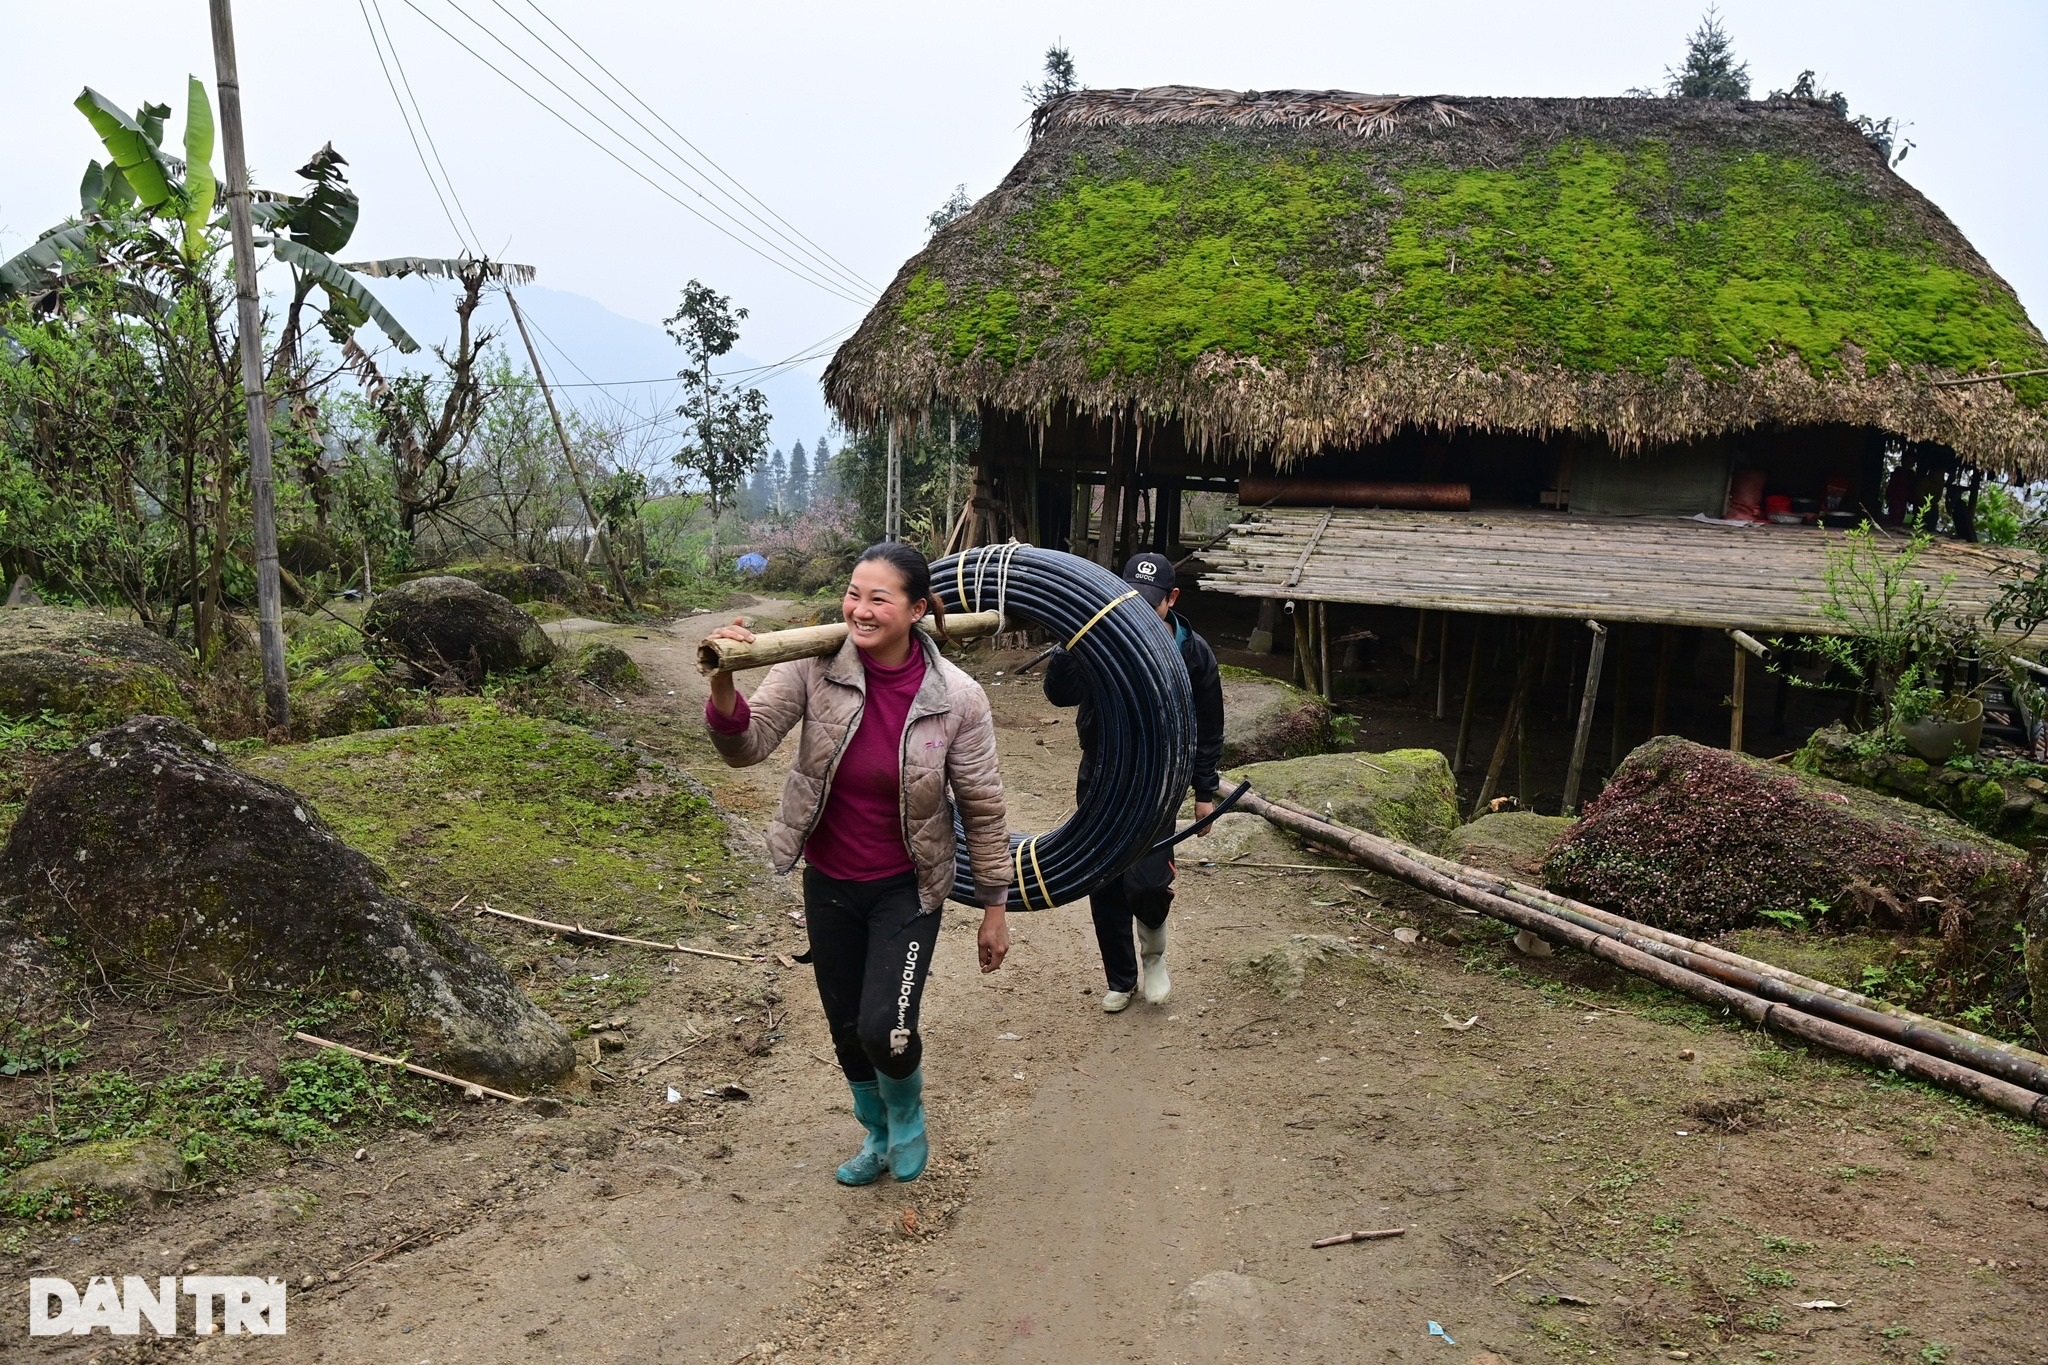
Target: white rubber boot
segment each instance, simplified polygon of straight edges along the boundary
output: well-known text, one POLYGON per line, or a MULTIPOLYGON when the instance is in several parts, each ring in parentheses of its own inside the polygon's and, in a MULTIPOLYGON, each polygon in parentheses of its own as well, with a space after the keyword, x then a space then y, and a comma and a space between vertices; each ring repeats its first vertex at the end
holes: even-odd
POLYGON ((1166 949, 1166 926, 1162 923, 1158 928, 1149 928, 1139 921, 1135 926, 1140 955, 1139 988, 1145 1002, 1152 1005, 1162 1004, 1170 994, 1171 984, 1164 957, 1166 949))
POLYGON ((1122 1012, 1130 1005, 1132 998, 1131 992, 1111 990, 1105 993, 1101 1001, 1101 1007, 1104 1013, 1111 1014, 1122 1012))

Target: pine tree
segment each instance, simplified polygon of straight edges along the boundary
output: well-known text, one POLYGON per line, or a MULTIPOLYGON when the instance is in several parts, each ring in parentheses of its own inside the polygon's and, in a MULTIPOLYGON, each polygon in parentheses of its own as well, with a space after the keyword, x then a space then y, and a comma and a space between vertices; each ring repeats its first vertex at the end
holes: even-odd
POLYGON ((1731 39, 1721 24, 1717 8, 1710 5, 1703 16, 1699 28, 1688 37, 1685 61, 1679 69, 1667 69, 1667 93, 1674 96, 1737 100, 1747 99, 1751 91, 1747 63, 1736 63, 1731 39))
POLYGON ((778 516, 784 515, 789 510, 786 504, 785 496, 787 483, 787 462, 781 449, 776 449, 771 456, 769 475, 770 498, 773 509, 778 516))
POLYGON ((808 456, 803 442, 799 440, 793 444, 789 458, 785 499, 790 511, 801 512, 808 507, 810 492, 810 472, 808 456))
POLYGON ((1069 50, 1062 42, 1057 42, 1045 52, 1043 67, 1044 79, 1037 85, 1025 84, 1024 89, 1025 98, 1036 107, 1080 88, 1074 63, 1069 50))

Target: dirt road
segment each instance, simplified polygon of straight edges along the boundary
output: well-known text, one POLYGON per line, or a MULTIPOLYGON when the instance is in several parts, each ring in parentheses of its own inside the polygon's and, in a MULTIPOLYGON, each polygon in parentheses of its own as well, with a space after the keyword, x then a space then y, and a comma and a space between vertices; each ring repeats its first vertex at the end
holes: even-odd
MULTIPOLYGON (((678 959, 631 1011, 629 1050, 603 1063, 618 1080, 556 1119, 471 1109, 465 1122, 371 1144, 360 1161, 282 1170, 273 1186, 92 1241, 77 1256, 291 1276, 290 1341, 217 1342, 239 1358, 347 1363, 582 1361, 1113 1361, 1601 1360, 2030 1361, 2047 1359, 2041 1267, 2048 1231, 2043 1137, 1961 1104, 1777 1045, 1579 959, 1519 960, 1496 929, 1358 871, 1184 867, 1171 931, 1172 1001, 1108 1018, 1085 906, 1016 918, 1012 958, 994 977, 974 971, 974 913, 950 909, 925 1014, 934 1163, 916 1184, 841 1190, 830 1177, 859 1136, 804 972, 678 959), (1403 1236, 1312 1251, 1311 1241, 1350 1229, 1398 1229, 1403 1236), (387 1240, 400 1244, 330 1284, 326 1274, 387 1240), (1285 944, 1296 934, 1295 961, 1311 957, 1291 998, 1285 944), (691 1048, 635 1080, 634 1061, 691 1048)), ((707 621, 601 632, 629 649, 654 687, 618 708, 617 726, 708 784, 724 809, 757 823, 773 805, 781 765, 735 774, 713 763, 697 734, 703 692, 687 653, 707 621)), ((1005 657, 971 659, 995 703, 1014 828, 1046 828, 1066 810, 1076 755, 1071 725, 1005 657)), ((802 947, 788 887, 763 881, 728 938, 778 954, 802 947)), ((82 1360, 104 1341, 46 1351, 82 1360)))

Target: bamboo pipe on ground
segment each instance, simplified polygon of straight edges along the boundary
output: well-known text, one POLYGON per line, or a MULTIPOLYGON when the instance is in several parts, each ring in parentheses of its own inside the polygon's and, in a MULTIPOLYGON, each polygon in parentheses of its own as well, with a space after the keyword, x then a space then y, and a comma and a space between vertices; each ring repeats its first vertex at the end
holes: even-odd
POLYGON ((1822 982, 1577 901, 1376 836, 1359 834, 1312 810, 1286 801, 1269 800, 1267 804, 1323 827, 1313 833, 1287 826, 1327 844, 1341 833, 1385 845, 1391 853, 1481 893, 1507 899, 1580 926, 1687 969, 1897 1044, 1939 1057, 2035 1091, 2048 1091, 2048 1057, 1822 982))
MULTIPOLYGON (((805 658, 835 654, 847 638, 848 628, 843 622, 758 634, 752 642, 706 638, 697 647, 697 666, 701 674, 709 675, 720 671, 737 672, 805 658)), ((947 635, 954 641, 969 640, 995 634, 1001 621, 997 612, 987 611, 975 613, 951 613, 946 619, 947 635)), ((931 631, 930 625, 920 622, 920 629, 931 631)))
POLYGON ((1403 846, 1297 811, 1279 807, 1252 791, 1240 799, 1240 807, 1294 832, 1339 847, 1357 861, 1439 897, 1598 957, 1634 974, 1732 1012, 1751 1022, 1967 1096, 2048 1127, 2048 1097, 2010 1082, 1745 991, 1697 971, 1667 961, 1559 915, 1468 886, 1409 857, 1403 846))

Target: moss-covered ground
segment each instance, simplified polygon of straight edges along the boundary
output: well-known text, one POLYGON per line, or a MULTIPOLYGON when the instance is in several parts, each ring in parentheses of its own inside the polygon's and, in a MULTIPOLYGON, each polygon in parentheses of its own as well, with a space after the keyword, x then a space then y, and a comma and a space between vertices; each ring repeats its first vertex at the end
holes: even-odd
POLYGON ((445 703, 460 717, 449 723, 359 734, 310 744, 256 750, 243 756, 247 767, 307 795, 344 839, 376 860, 415 899, 445 908, 460 899, 548 919, 604 921, 612 925, 682 926, 692 913, 736 885, 724 844, 725 826, 708 801, 640 749, 567 725, 513 713, 487 701, 445 703))

